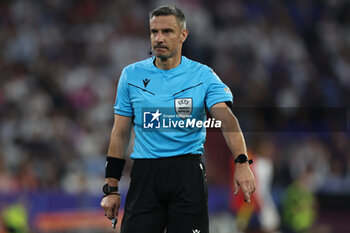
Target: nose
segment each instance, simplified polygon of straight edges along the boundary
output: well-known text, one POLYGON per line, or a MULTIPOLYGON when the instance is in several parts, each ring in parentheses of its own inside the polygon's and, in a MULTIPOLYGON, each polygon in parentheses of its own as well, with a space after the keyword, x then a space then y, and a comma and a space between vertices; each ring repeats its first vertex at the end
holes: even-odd
POLYGON ((157 43, 158 42, 163 42, 164 41, 164 37, 162 33, 160 32, 158 32, 155 39, 157 43))

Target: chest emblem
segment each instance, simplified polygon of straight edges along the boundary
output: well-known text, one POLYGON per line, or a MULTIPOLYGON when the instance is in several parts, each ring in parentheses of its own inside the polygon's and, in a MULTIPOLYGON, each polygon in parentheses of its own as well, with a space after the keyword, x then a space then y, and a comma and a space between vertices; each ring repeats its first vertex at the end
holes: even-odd
POLYGON ((175 110, 177 114, 180 118, 185 119, 189 117, 191 115, 193 107, 193 102, 192 98, 178 98, 176 99, 175 100, 175 110))
POLYGON ((150 79, 146 79, 148 78, 144 79, 143 78, 143 82, 145 89, 150 81, 150 79))

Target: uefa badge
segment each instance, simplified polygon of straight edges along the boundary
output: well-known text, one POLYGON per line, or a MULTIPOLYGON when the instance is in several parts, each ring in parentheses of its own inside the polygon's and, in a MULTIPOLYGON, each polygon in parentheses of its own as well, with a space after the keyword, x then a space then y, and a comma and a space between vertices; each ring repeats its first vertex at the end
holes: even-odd
POLYGON ((192 98, 177 98, 179 99, 175 99, 175 109, 177 114, 180 118, 185 119, 189 117, 191 115, 193 107, 193 103, 192 98))

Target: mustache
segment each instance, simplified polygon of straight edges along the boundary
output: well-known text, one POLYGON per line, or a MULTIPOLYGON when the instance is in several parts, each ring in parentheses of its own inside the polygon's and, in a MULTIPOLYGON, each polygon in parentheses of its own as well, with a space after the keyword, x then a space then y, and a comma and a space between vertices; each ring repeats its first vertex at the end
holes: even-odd
POLYGON ((153 47, 156 48, 163 48, 168 49, 168 47, 164 45, 160 44, 157 44, 153 47))

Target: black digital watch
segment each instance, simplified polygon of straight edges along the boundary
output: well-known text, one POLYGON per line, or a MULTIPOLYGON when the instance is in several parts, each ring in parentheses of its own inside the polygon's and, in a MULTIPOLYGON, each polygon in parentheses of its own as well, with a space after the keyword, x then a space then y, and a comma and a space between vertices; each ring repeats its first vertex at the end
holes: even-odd
POLYGON ((254 163, 253 162, 253 161, 252 159, 248 160, 248 156, 244 154, 239 154, 234 161, 236 163, 234 164, 238 163, 242 163, 241 164, 248 162, 250 164, 254 163))
POLYGON ((118 192, 118 187, 114 187, 107 184, 107 183, 103 186, 102 190, 105 195, 109 195, 114 192, 118 192))

